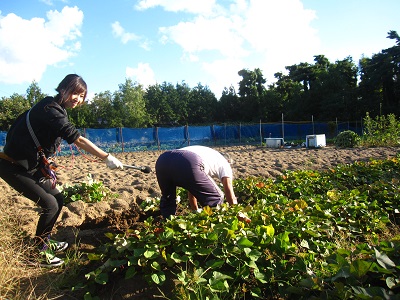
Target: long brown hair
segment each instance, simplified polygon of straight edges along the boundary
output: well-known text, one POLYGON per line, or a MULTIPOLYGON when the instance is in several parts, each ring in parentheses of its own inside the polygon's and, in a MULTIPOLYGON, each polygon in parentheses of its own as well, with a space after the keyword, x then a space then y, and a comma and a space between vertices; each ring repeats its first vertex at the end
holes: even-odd
POLYGON ((63 105, 66 100, 68 100, 71 95, 84 93, 84 100, 85 100, 87 93, 87 85, 85 81, 84 81, 82 77, 76 74, 69 74, 61 81, 56 89, 58 93, 55 98, 57 102, 61 105, 63 105))

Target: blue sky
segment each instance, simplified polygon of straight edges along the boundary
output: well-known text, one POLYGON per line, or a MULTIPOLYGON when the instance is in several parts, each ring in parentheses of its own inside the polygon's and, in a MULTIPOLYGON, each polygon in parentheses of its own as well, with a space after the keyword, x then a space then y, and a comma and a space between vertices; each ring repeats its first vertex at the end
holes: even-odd
POLYGON ((274 81, 274 72, 285 72, 285 66, 306 62, 313 63, 314 55, 324 55, 332 62, 351 56, 356 63, 362 55, 369 57, 396 44, 386 36, 388 31, 395 30, 400 34, 400 1, 394 0, 175 0, 0 0, 0 97, 10 97, 13 93, 24 94, 34 79, 45 94, 55 95, 54 89, 67 73, 76 73, 82 76, 88 84, 89 99, 96 93, 107 91, 115 92, 127 77, 146 86, 165 82, 174 84, 184 82, 193 88, 199 83, 210 88, 219 99, 224 88, 232 85, 238 91, 238 70, 260 68, 269 84, 274 81))

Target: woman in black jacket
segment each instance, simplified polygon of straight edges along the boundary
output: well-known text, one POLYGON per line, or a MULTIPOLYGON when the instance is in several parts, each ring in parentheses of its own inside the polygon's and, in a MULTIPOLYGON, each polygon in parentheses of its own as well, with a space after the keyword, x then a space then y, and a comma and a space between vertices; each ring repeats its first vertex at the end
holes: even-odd
POLYGON ((76 107, 84 102, 87 94, 87 85, 81 77, 75 74, 69 74, 61 81, 56 90, 58 94, 53 97, 47 97, 41 100, 29 110, 20 115, 13 124, 7 134, 4 151, 0 156, 0 177, 18 192, 38 204, 42 209, 38 222, 35 236, 43 259, 42 266, 51 267, 63 265, 64 261, 53 254, 65 250, 69 243, 50 240, 50 235, 63 206, 64 200, 63 194, 57 189, 55 184, 56 178, 54 165, 49 162, 49 158, 54 155, 63 138, 68 144, 73 144, 104 161, 110 169, 123 168, 122 163, 112 155, 103 151, 82 135, 68 119, 66 109, 76 107))

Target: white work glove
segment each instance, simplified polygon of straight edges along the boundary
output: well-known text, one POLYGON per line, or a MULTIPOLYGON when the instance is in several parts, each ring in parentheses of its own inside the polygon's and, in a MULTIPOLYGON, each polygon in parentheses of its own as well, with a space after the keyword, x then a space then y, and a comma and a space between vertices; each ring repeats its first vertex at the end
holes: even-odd
POLYGON ((117 158, 110 154, 108 154, 108 156, 103 160, 110 169, 114 169, 118 168, 123 169, 123 165, 117 158))

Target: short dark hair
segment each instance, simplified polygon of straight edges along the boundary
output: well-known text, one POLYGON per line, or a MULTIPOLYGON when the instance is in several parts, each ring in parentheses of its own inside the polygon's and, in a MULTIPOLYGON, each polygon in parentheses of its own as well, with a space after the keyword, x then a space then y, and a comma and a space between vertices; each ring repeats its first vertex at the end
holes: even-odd
POLYGON ((87 92, 87 85, 85 81, 84 81, 82 77, 76 74, 69 74, 61 81, 56 89, 58 93, 56 97, 57 102, 61 105, 73 94, 79 94, 84 93, 84 99, 86 98, 87 92))

